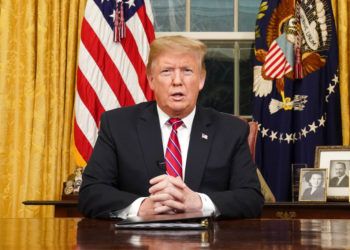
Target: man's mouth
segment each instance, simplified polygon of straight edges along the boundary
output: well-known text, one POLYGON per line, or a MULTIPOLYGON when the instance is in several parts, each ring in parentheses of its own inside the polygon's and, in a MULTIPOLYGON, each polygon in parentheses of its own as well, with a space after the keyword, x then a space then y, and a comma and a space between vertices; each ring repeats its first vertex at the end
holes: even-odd
POLYGON ((180 92, 176 92, 176 93, 171 94, 171 97, 175 100, 182 100, 182 99, 184 96, 184 94, 180 92))

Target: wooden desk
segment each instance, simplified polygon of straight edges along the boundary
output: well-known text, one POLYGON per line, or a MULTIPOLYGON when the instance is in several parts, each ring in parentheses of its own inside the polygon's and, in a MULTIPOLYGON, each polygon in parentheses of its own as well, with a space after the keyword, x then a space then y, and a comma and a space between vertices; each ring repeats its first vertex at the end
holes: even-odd
POLYGON ((197 249, 201 248, 212 249, 319 249, 350 249, 350 220, 309 220, 305 219, 299 220, 272 220, 268 219, 248 220, 231 220, 215 222, 213 230, 209 231, 158 230, 115 230, 112 221, 75 218, 47 218, 45 219, 0 219, 0 249, 133 249, 152 249, 156 250, 167 249, 197 249))
MULTIPOLYGON (((299 203, 295 203, 287 202, 281 203, 266 203, 264 206, 261 218, 278 219, 346 219, 350 219, 350 203, 342 202, 331 202, 319 204, 299 203)), ((77 209, 78 200, 61 200, 59 201, 24 201, 23 204, 28 205, 55 205, 55 217, 82 217, 81 213, 77 209)))

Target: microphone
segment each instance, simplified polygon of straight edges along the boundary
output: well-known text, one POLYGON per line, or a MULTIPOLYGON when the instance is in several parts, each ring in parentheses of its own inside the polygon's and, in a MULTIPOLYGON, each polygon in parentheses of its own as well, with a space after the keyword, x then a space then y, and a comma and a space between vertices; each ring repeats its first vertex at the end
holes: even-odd
POLYGON ((157 163, 158 168, 159 168, 165 172, 166 174, 166 164, 164 160, 158 160, 157 163))

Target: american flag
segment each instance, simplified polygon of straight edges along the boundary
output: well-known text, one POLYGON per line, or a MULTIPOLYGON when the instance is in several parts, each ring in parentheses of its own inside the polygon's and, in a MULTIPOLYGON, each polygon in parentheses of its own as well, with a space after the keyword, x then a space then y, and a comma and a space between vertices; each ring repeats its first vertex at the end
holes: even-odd
POLYGON ((270 47, 266 56, 264 67, 265 75, 273 79, 277 79, 281 78, 286 74, 293 70, 291 64, 293 64, 293 49, 292 44, 289 44, 286 38, 286 34, 280 35, 280 37, 273 41, 270 47))
POLYGON ((75 103, 74 138, 78 166, 85 166, 90 156, 97 137, 100 117, 104 111, 123 106, 127 106, 153 99, 153 94, 148 84, 146 76, 146 67, 149 45, 154 39, 153 16, 149 0, 88 0, 82 24, 77 75, 77 81, 75 103))

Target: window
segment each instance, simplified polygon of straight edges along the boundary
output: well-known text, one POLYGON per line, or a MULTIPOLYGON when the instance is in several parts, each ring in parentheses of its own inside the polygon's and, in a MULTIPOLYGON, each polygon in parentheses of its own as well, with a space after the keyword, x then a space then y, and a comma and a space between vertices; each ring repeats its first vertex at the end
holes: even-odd
POLYGON ((204 106, 212 107, 220 111, 237 115, 250 116, 252 112, 251 102, 252 96, 254 44, 254 33, 256 16, 260 4, 260 0, 222 0, 218 1, 208 0, 151 0, 153 11, 155 24, 156 36, 169 35, 183 35, 202 40, 208 47, 208 51, 206 59, 207 75, 205 86, 200 95, 198 102, 204 106))

